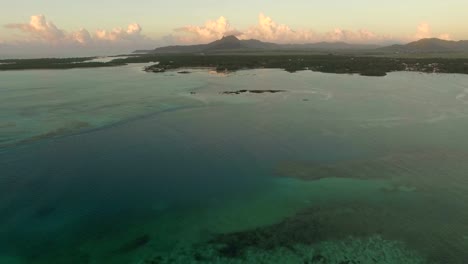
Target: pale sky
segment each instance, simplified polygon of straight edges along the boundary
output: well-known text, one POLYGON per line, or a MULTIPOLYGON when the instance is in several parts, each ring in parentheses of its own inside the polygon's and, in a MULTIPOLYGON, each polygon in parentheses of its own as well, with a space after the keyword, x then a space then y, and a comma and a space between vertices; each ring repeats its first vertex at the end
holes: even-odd
POLYGON ((77 50, 98 52, 99 50, 127 52, 137 48, 150 48, 170 44, 185 44, 209 42, 228 34, 235 34, 240 38, 251 38, 280 43, 306 43, 322 41, 342 41, 352 43, 368 43, 385 44, 409 42, 420 38, 435 37, 455 40, 468 39, 468 20, 466 16, 468 8, 468 0, 395 0, 391 1, 363 0, 346 1, 330 0, 323 1, 303 0, 276 1, 254 0, 221 1, 217 0, 185 0, 160 1, 142 0, 137 1, 85 0, 74 1, 58 0, 1 0, 0 8, 0 58, 3 53, 18 51, 42 52, 43 50, 68 52, 77 50))

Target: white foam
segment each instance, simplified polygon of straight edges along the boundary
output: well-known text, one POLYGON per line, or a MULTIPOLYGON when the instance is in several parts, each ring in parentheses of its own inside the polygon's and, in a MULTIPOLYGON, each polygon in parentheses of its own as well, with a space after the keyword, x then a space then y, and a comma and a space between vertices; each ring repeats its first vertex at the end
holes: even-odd
POLYGON ((465 98, 468 94, 468 88, 465 88, 463 92, 462 92, 456 96, 456 100, 462 101, 464 103, 468 103, 465 99, 464 101, 465 98))

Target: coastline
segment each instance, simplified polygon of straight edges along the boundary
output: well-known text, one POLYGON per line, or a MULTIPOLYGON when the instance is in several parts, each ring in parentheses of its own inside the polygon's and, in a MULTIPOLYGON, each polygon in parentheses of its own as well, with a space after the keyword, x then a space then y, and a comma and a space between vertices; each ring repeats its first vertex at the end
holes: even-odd
POLYGON ((218 72, 226 73, 249 69, 280 69, 292 73, 299 71, 309 71, 340 74, 358 74, 364 76, 380 77, 385 76, 389 73, 402 71, 432 73, 451 73, 468 74, 468 59, 440 58, 429 58, 383 57, 356 55, 336 55, 332 54, 324 55, 309 54, 293 55, 279 53, 274 55, 237 54, 231 55, 206 55, 178 54, 172 55, 162 54, 135 55, 122 58, 117 57, 107 62, 101 62, 91 61, 97 57, 71 58, 52 58, 36 59, 0 60, 0 71, 50 69, 98 68, 105 67, 115 67, 138 63, 156 63, 144 68, 146 72, 158 73, 175 70, 181 70, 189 68, 214 69, 218 72))

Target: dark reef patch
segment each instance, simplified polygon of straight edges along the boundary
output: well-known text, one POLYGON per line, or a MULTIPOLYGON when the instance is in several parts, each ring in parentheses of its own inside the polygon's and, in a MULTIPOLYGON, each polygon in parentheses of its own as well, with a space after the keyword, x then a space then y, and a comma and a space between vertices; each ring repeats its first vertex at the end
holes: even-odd
POLYGON ((145 234, 145 235, 140 236, 124 244, 115 251, 118 253, 122 253, 122 254, 131 252, 136 250, 146 245, 150 242, 151 238, 149 235, 145 234))
MULTIPOLYGON (((462 172, 468 170, 468 152, 458 151, 443 149, 429 149, 424 151, 391 153, 383 156, 352 160, 340 161, 329 163, 323 163, 312 161, 286 161, 279 163, 276 169, 276 174, 282 177, 288 177, 308 181, 315 181, 328 178, 344 178, 360 180, 387 180, 395 186, 385 191, 396 191, 400 190, 409 191, 429 191, 442 190, 456 182, 464 181, 466 175, 462 173, 454 173, 454 171, 462 172)), ((460 188, 455 183, 452 188, 460 188)))
POLYGON ((37 218, 42 218, 47 217, 54 213, 56 210, 56 208, 52 206, 45 206, 40 208, 34 212, 34 217, 37 218))
POLYGON ((41 134, 25 139, 17 143, 18 144, 29 143, 38 141, 43 139, 56 137, 75 132, 81 129, 88 128, 91 126, 88 122, 77 121, 72 123, 69 126, 60 128, 41 134))
MULTIPOLYGON (((401 241, 408 245, 410 250, 415 250, 437 263, 463 263, 468 257, 468 252, 463 248, 466 244, 455 230, 459 230, 463 227, 455 227, 459 222, 446 223, 447 226, 454 227, 452 233, 442 229, 434 230, 433 226, 440 226, 444 221, 444 217, 431 215, 431 208, 414 208, 410 206, 401 209, 399 205, 389 205, 380 207, 355 203, 332 206, 327 208, 319 207, 313 207, 273 225, 239 232, 217 235, 208 242, 213 245, 222 245, 217 251, 220 256, 227 258, 240 258, 245 256, 249 250, 259 251, 270 251, 282 248, 293 250, 292 245, 315 245, 324 241, 342 241, 350 237, 363 238, 378 236, 386 240, 401 241), (447 238, 439 241, 427 240, 427 235, 436 232, 436 237, 443 236, 447 238), (443 241, 452 241, 449 245, 443 241)), ((321 263, 320 255, 316 255, 311 263, 321 263)))

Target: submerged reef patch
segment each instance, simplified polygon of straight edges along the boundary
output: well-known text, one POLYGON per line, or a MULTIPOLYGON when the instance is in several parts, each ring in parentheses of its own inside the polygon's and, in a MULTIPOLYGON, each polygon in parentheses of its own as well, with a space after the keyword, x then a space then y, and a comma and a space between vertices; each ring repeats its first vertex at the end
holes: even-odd
POLYGON ((385 191, 428 191, 441 190, 451 185, 455 188, 466 185, 458 185, 455 183, 466 180, 465 173, 459 173, 468 170, 468 152, 440 149, 430 149, 422 151, 393 153, 381 156, 348 161, 339 161, 331 163, 323 163, 311 161, 286 161, 279 163, 276 169, 276 174, 282 177, 289 177, 309 181, 313 181, 328 178, 345 178, 363 180, 390 180, 395 187, 385 191))
MULTIPOLYGON (((406 245, 408 251, 416 251, 436 263, 461 263, 468 258, 468 254, 464 247, 468 245, 460 237, 457 230, 463 230, 465 221, 449 220, 443 216, 436 217, 431 207, 422 207, 416 208, 399 204, 388 204, 380 206, 357 203, 349 203, 326 207, 311 207, 274 225, 234 233, 220 234, 212 239, 209 243, 219 246, 217 253, 226 258, 242 258, 252 250, 269 251, 284 248, 292 250, 291 245, 307 245, 311 246, 328 241, 348 241, 341 246, 348 244, 353 245, 348 238, 368 238, 377 236, 382 238, 375 241, 400 241, 406 245), (439 241, 435 241, 427 236, 444 237, 439 241), (434 226, 438 226, 438 230, 434 230, 434 226), (447 243, 442 241, 452 241, 447 243)), ((370 250, 369 255, 363 253, 364 257, 379 254, 370 250)), ((375 263, 395 263, 379 261, 375 263)), ((341 263, 339 262, 325 262, 329 263, 341 263)), ((375 262, 359 262, 363 263, 373 263, 375 262)), ((380 253, 384 255, 386 251, 380 253)))
POLYGON ((36 135, 18 142, 17 144, 28 143, 39 141, 43 139, 51 138, 61 136, 75 132, 80 130, 83 129, 91 127, 92 126, 88 122, 76 121, 75 122, 71 122, 68 126, 59 128, 56 129, 42 134, 36 135))
POLYGON ((430 207, 416 207, 390 203, 383 205, 376 205, 356 203, 347 203, 324 207, 311 207, 276 224, 238 232, 217 234, 207 241, 194 245, 177 248, 169 252, 157 254, 143 263, 306 263, 315 264, 394 263, 422 264, 427 263, 446 263, 463 264, 468 257, 467 244, 459 234, 459 230, 463 230, 465 221, 450 220, 443 216, 437 217, 430 207), (435 236, 442 239, 433 239, 435 236))
POLYGON ((57 209, 53 206, 45 206, 38 209, 34 212, 34 217, 38 218, 42 218, 47 217, 54 213, 57 209))
POLYGON ((128 253, 136 250, 146 245, 150 242, 151 239, 149 235, 145 234, 145 235, 140 236, 122 245, 122 246, 118 248, 116 252, 119 253, 128 253))
POLYGON ((405 247, 404 243, 386 240, 379 236, 373 236, 366 238, 356 238, 350 237, 343 240, 321 242, 313 245, 297 244, 286 247, 281 247, 268 250, 252 248, 247 249, 242 257, 232 258, 217 254, 216 247, 210 245, 200 246, 189 249, 180 249, 169 255, 159 255, 142 262, 148 264, 189 263, 229 263, 233 264, 248 263, 279 263, 284 264, 289 263, 326 264, 350 264, 367 263, 390 264, 396 263, 403 264, 423 264, 428 263, 423 257, 405 247))

